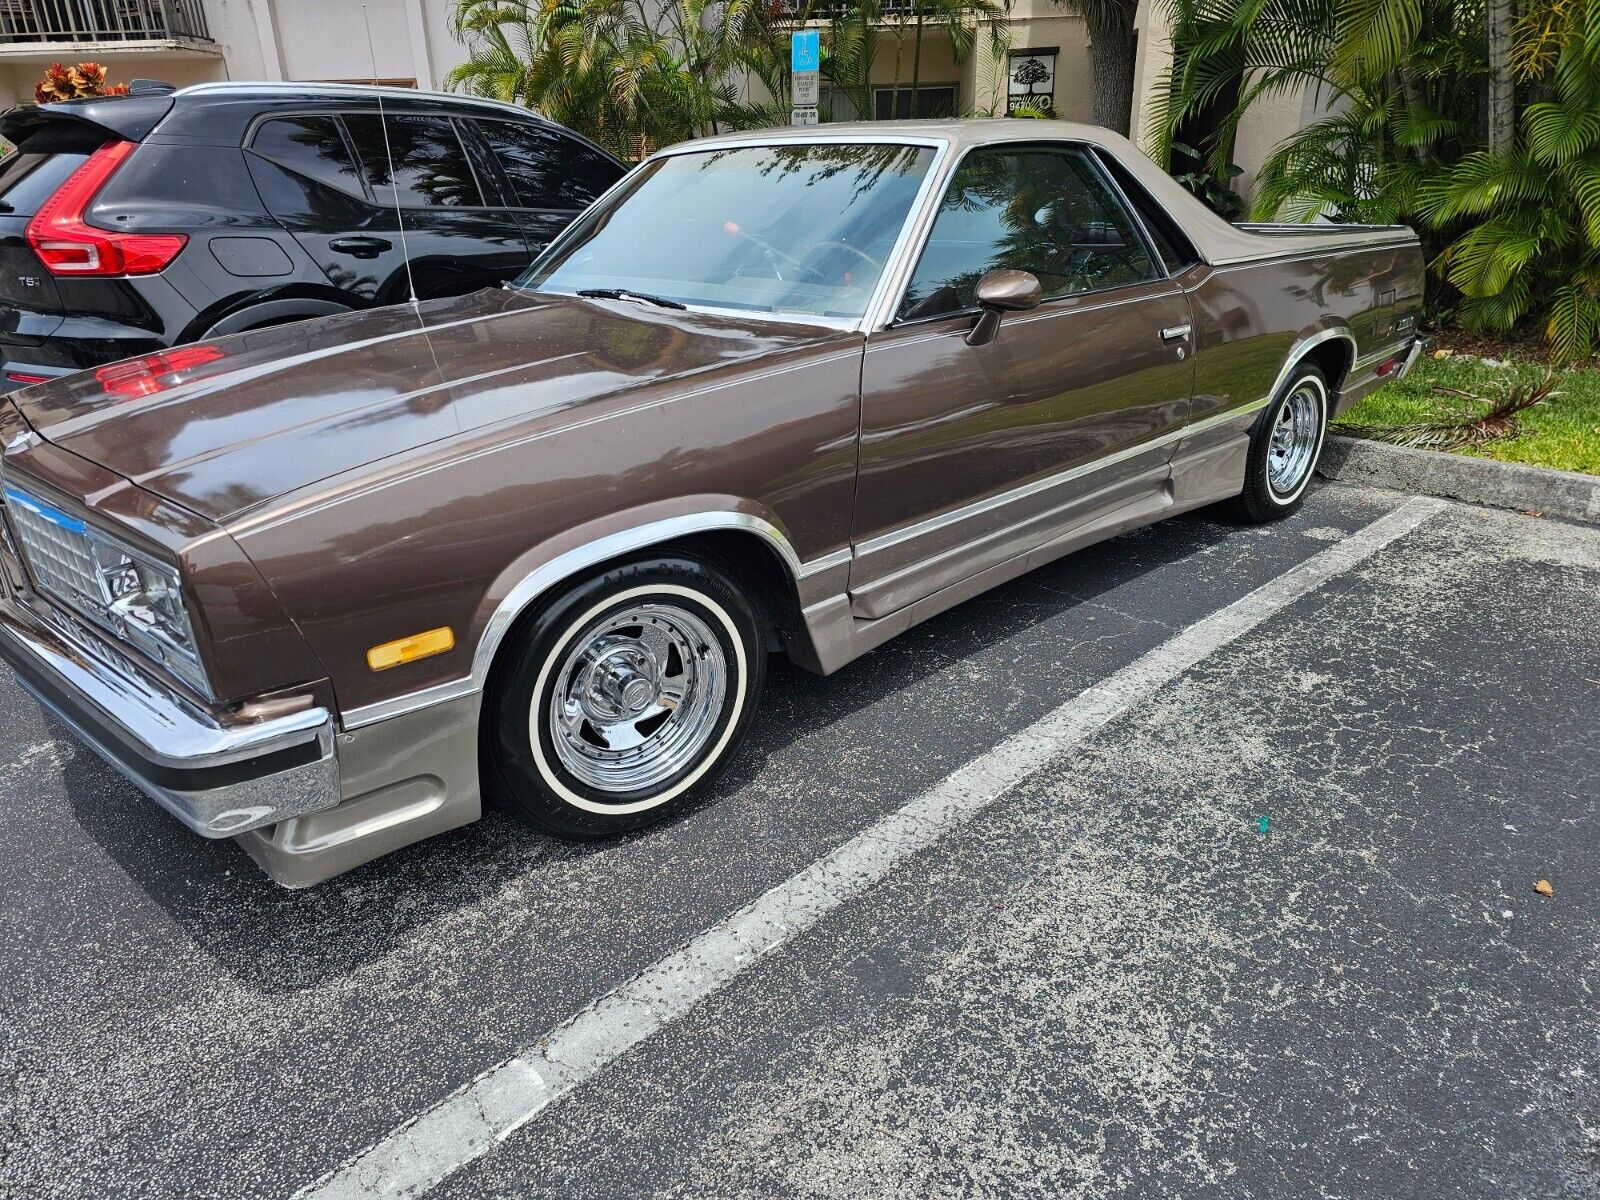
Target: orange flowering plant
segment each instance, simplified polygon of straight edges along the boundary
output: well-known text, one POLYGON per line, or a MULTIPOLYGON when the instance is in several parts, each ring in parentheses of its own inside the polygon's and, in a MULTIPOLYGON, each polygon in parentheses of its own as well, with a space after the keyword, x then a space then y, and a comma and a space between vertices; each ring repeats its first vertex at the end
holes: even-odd
POLYGON ((101 96, 127 94, 127 84, 106 85, 106 67, 94 62, 83 62, 69 68, 55 62, 46 70, 43 79, 35 88, 35 98, 38 103, 43 103, 101 96))

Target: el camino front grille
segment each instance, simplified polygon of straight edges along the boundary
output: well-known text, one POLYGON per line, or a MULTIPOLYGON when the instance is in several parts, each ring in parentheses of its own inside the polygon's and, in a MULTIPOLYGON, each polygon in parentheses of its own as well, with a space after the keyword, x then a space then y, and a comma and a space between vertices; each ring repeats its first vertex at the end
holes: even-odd
POLYGON ((63 513, 39 511, 43 507, 9 488, 6 492, 7 509, 29 571, 40 588, 86 608, 90 612, 103 611, 104 603, 91 545, 82 522, 63 513))

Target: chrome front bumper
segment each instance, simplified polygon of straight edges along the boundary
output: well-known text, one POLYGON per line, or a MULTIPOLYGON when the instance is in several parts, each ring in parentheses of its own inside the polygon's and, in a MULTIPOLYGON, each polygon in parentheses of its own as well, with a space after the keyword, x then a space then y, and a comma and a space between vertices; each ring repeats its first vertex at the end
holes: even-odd
POLYGON ((10 664, 24 688, 123 775, 198 834, 210 838, 228 837, 335 806, 340 801, 340 783, 331 716, 321 707, 250 725, 225 726, 176 696, 139 677, 129 666, 0 604, 0 657, 10 664))

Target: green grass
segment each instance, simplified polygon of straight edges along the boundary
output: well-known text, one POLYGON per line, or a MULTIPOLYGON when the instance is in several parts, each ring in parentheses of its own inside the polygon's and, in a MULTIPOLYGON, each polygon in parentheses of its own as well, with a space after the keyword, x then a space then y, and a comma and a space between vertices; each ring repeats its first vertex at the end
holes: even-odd
MULTIPOLYGON (((1562 373, 1555 388, 1560 394, 1518 416, 1518 435, 1449 451, 1500 460, 1600 475, 1600 371, 1592 368, 1562 373)), ((1538 381, 1546 368, 1540 364, 1522 362, 1493 367, 1474 359, 1424 357, 1404 381, 1387 384, 1340 417, 1338 424, 1395 425, 1481 414, 1488 406, 1432 392, 1434 385, 1457 388, 1485 398, 1496 396, 1507 383, 1538 381)))

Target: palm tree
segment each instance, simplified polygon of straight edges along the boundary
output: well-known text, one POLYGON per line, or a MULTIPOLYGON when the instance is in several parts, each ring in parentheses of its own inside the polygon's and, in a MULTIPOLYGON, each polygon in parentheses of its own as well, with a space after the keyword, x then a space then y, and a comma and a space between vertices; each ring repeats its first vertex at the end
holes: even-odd
POLYGON ((1006 38, 1002 22, 1009 10, 1009 0, 912 0, 911 7, 914 17, 914 45, 912 79, 912 94, 914 98, 920 82, 924 31, 930 28, 944 33, 950 42, 953 61, 959 64, 965 61, 975 48, 981 33, 986 33, 992 48, 1003 44, 1006 38))
POLYGON ((741 103, 729 75, 744 66, 767 35, 763 6, 755 0, 505 0, 458 0, 452 19, 453 32, 469 46, 469 60, 448 74, 446 86, 529 106, 626 156, 682 139, 768 119, 768 108, 741 103))
POLYGON ((1472 0, 1167 0, 1173 5, 1177 47, 1169 100, 1158 108, 1156 133, 1168 148, 1183 120, 1226 98, 1205 155, 1213 170, 1225 161, 1240 116, 1260 97, 1306 86, 1316 87, 1331 115, 1307 125, 1278 146, 1263 167, 1256 216, 1309 220, 1324 213, 1345 220, 1411 223, 1419 227, 1435 274, 1446 286, 1434 297, 1470 328, 1505 332, 1535 318, 1557 358, 1580 359, 1600 345, 1600 50, 1600 0, 1530 4, 1507 38, 1493 4, 1472 0), (1533 102, 1515 111, 1518 82, 1533 102))
POLYGON ((1470 327, 1506 331, 1532 312, 1541 313, 1544 335, 1557 359, 1573 361, 1588 357, 1600 344, 1600 82, 1600 0, 1575 0, 1568 4, 1532 7, 1518 27, 1511 65, 1533 93, 1547 97, 1528 105, 1521 115, 1522 143, 1470 153, 1422 189, 1423 214, 1437 225, 1465 227, 1439 257, 1439 267, 1464 296, 1463 318, 1470 327))
POLYGON ((1138 0, 1058 0, 1083 16, 1090 36, 1091 68, 1094 86, 1093 123, 1127 136, 1130 128, 1135 68, 1135 40, 1134 23, 1138 8, 1138 0))

